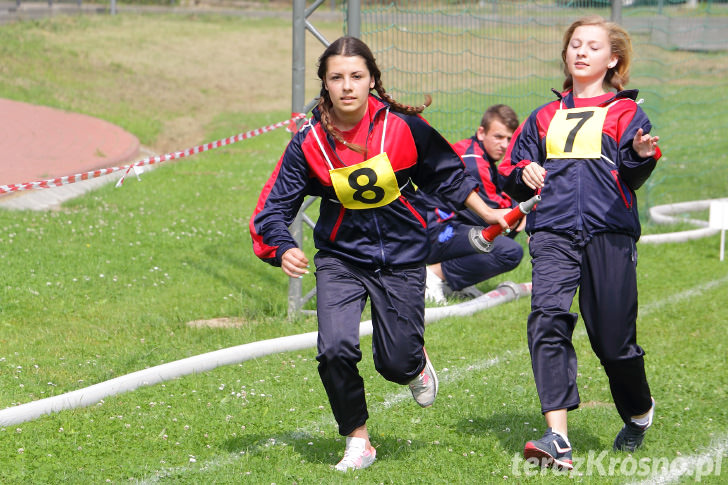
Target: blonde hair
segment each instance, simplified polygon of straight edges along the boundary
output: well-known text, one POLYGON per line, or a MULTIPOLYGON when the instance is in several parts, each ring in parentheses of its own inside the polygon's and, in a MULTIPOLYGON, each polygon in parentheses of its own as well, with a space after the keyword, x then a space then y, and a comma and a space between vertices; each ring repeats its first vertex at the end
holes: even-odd
POLYGON ((617 24, 596 15, 581 18, 573 23, 564 34, 561 54, 565 78, 563 85, 564 90, 572 89, 573 85, 573 79, 566 63, 566 52, 574 32, 579 26, 600 26, 607 32, 612 54, 617 56, 618 60, 615 66, 608 69, 603 82, 605 86, 614 88, 618 91, 623 90, 629 80, 629 75, 632 53, 632 46, 630 37, 626 30, 617 24))

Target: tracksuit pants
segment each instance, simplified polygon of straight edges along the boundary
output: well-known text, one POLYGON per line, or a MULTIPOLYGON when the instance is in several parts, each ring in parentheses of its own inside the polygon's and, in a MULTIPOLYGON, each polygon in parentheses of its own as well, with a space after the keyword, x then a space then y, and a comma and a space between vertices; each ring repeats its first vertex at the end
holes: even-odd
POLYGON ((372 324, 373 328, 372 341, 373 358, 376 370, 387 380, 400 384, 407 384, 421 372, 426 362, 424 351, 424 311, 425 267, 366 269, 347 263, 327 253, 320 252, 315 256, 316 274, 318 329, 318 370, 341 434, 345 437, 368 420, 368 414, 363 380, 356 367, 362 356, 360 348, 359 331, 361 316, 368 298, 371 302, 372 324))
POLYGON ((644 350, 636 343, 637 293, 636 273, 637 253, 635 240, 629 235, 613 233, 600 233, 587 240, 581 237, 537 231, 531 236, 529 248, 532 259, 532 296, 531 313, 528 319, 528 342, 536 385, 543 412, 561 409, 571 410, 578 407, 580 400, 576 382, 577 360, 571 337, 579 315, 569 311, 576 292, 579 287, 579 307, 592 348, 605 370, 616 407, 623 421, 627 424, 631 417, 647 412, 651 406, 651 396, 644 369, 644 350))

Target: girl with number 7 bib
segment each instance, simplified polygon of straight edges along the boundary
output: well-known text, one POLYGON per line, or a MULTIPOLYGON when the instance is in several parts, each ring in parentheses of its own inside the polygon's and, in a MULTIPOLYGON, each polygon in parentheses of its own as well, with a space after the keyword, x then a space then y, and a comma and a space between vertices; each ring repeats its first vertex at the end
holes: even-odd
POLYGON ((641 232, 635 192, 651 174, 660 156, 657 136, 650 135, 651 123, 636 101, 638 90, 623 90, 629 78, 631 42, 626 30, 600 17, 587 17, 574 22, 564 34, 562 52, 566 79, 557 99, 535 110, 516 133, 498 172, 507 179, 504 190, 517 200, 526 200, 539 190, 543 199, 527 218, 526 232, 530 235, 529 248, 532 259, 532 302, 526 330, 536 386, 548 429, 542 438, 525 443, 524 457, 546 466, 573 469, 571 445, 567 433, 567 411, 577 408, 580 402, 576 381, 577 363, 572 338, 578 315, 569 311, 578 287, 579 307, 592 348, 607 374, 614 403, 624 425, 614 440, 613 449, 633 451, 641 445, 646 430, 652 423, 654 404, 644 370, 643 350, 636 342, 637 295, 636 274, 637 255, 636 244, 641 232))
POLYGON ((335 469, 343 471, 368 467, 375 459, 376 451, 370 442, 366 424, 368 416, 363 380, 356 367, 362 356, 359 340, 360 319, 366 303, 370 298, 373 330, 372 346, 375 368, 385 379, 409 387, 416 402, 424 408, 433 404, 438 390, 437 376, 424 348, 425 259, 428 253, 425 210, 414 191, 435 192, 456 206, 471 208, 487 222, 508 228, 502 214, 508 211, 489 208, 476 193, 478 183, 465 173, 463 163, 447 141, 419 115, 428 104, 415 108, 400 104, 385 92, 373 53, 360 39, 344 36, 331 44, 319 58, 318 75, 321 81, 320 101, 312 116, 294 136, 263 189, 250 224, 255 255, 296 279, 308 274, 308 260, 288 230, 306 195, 321 197, 319 215, 314 230, 318 332, 318 369, 341 435, 346 437, 346 451, 335 469))

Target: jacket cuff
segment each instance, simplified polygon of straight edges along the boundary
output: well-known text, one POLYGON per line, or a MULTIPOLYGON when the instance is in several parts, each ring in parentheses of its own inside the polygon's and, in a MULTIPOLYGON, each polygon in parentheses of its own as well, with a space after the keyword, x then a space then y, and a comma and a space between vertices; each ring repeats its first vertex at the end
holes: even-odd
POLYGON ((297 245, 293 243, 287 242, 289 243, 284 243, 278 246, 275 257, 276 260, 274 265, 280 267, 282 263, 282 255, 289 249, 297 247, 297 245))
POLYGON ((656 146, 656 152, 654 156, 653 154, 653 157, 656 161, 659 160, 662 155, 661 150, 659 146, 656 146))

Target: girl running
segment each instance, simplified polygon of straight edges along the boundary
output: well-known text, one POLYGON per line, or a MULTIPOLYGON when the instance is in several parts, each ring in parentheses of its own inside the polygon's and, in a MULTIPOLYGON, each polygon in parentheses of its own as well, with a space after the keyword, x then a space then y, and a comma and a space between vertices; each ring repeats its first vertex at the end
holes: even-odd
POLYGON ((433 404, 439 387, 436 374, 424 348, 425 259, 428 253, 425 210, 415 196, 415 189, 437 193, 458 208, 469 207, 487 222, 505 225, 504 210, 489 208, 476 192, 478 183, 465 173, 463 163, 447 141, 419 115, 428 104, 416 108, 398 103, 385 91, 375 59, 367 45, 355 37, 342 37, 331 44, 319 58, 318 75, 321 81, 320 101, 312 117, 290 142, 262 192, 250 224, 255 254, 266 262, 279 267, 290 277, 300 278, 307 274, 309 261, 288 231, 306 195, 321 197, 320 213, 314 230, 318 329, 318 370, 341 435, 346 436, 346 451, 335 469, 343 471, 368 467, 375 460, 376 451, 370 442, 367 427, 368 414, 363 381, 356 367, 362 356, 359 343, 359 325, 364 306, 370 298, 373 330, 372 343, 375 368, 386 380, 409 386, 415 401, 424 408, 433 404))
POLYGON ((518 200, 525 200, 541 190, 542 201, 527 219, 526 231, 530 236, 529 249, 532 260, 532 301, 527 330, 534 377, 547 427, 543 438, 525 443, 524 458, 538 460, 541 465, 573 469, 571 448, 567 431, 567 411, 577 408, 580 402, 576 383, 577 359, 571 340, 578 314, 568 312, 579 287, 579 306, 592 347, 607 374, 614 402, 624 425, 614 440, 613 449, 633 451, 641 445, 646 430, 651 424, 654 406, 645 372, 642 348, 636 342, 637 295, 636 274, 637 255, 636 244, 641 232, 635 193, 650 175, 660 157, 659 137, 650 135, 651 123, 638 105, 637 90, 623 90, 629 79, 631 43, 628 33, 619 26, 600 17, 587 17, 573 23, 563 36, 562 57, 566 79, 557 99, 535 110, 517 132, 498 171, 507 178, 505 191, 518 200))

